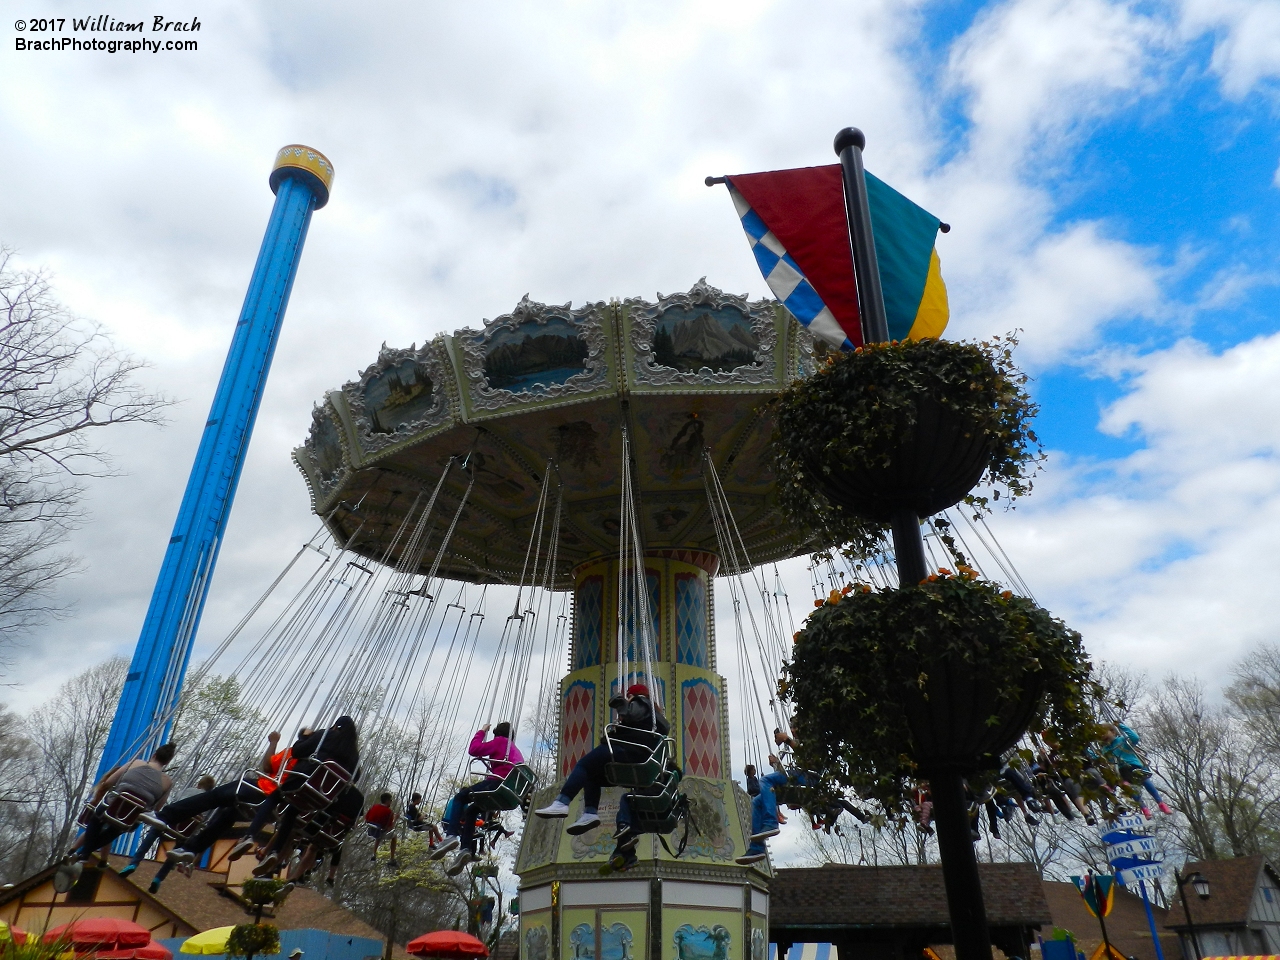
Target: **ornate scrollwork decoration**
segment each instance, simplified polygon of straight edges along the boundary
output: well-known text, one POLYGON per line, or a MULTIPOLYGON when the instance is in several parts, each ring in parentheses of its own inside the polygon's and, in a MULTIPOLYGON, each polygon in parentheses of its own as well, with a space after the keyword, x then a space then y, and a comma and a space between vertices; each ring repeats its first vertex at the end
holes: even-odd
POLYGON ((344 384, 342 389, 354 422, 360 446, 365 453, 374 453, 414 435, 448 423, 452 413, 447 385, 452 373, 440 344, 428 341, 421 348, 393 349, 383 344, 377 360, 364 371, 358 380, 344 384))
POLYGON ((349 461, 342 429, 335 412, 327 402, 323 405, 314 405, 312 413, 312 422, 304 448, 310 467, 309 473, 314 486, 313 495, 315 503, 322 503, 338 488, 347 470, 349 461))
POLYGON ((749 302, 745 296, 730 295, 706 283, 704 276, 686 293, 660 295, 656 305, 641 299, 626 299, 623 306, 630 310, 635 382, 649 385, 751 386, 773 383, 777 340, 773 302, 768 300, 749 302))
POLYGON ((475 410, 492 411, 511 405, 558 399, 593 393, 608 383, 606 332, 603 313, 609 306, 603 302, 586 304, 574 310, 570 304, 548 306, 531 300, 527 294, 511 313, 486 322, 481 330, 462 329, 454 337, 460 347, 464 373, 475 410), (544 345, 564 353, 564 362, 559 368, 539 369, 556 360, 554 351, 549 360, 544 345), (580 364, 581 372, 567 373, 580 364), (535 379, 545 373, 545 380, 535 379), (522 332, 525 339, 516 341, 522 332))

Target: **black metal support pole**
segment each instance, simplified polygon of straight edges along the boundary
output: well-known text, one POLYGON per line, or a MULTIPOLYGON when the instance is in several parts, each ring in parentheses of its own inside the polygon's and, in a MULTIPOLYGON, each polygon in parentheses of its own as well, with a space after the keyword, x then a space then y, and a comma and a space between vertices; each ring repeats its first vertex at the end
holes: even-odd
POLYGON ((931 773, 929 780, 946 893, 957 960, 992 960, 992 947, 974 847, 971 838, 971 827, 963 780, 959 773, 931 773))
POLYGON ((1105 947, 1105 954, 1106 960, 1112 960, 1113 954, 1113 949, 1110 943, 1103 914, 1104 908, 1104 898, 1095 896, 1098 903, 1098 917, 1103 943, 1105 947))
POLYGON ((858 290, 858 297, 864 343, 886 342, 889 338, 886 314, 874 241, 861 152, 865 147, 865 136, 859 129, 850 127, 842 130, 836 135, 834 146, 842 167, 845 201, 852 253, 858 290))
POLYGON ((1198 937, 1198 934, 1191 916, 1187 900, 1187 893, 1185 888, 1189 878, 1182 877, 1180 871, 1175 870, 1175 879, 1184 911, 1195 954, 1195 960, 1201 960, 1203 954, 1198 937))
POLYGON ((920 525, 918 516, 911 510, 897 511, 892 520, 892 534, 899 575, 900 586, 913 586, 925 579, 928 574, 920 525))

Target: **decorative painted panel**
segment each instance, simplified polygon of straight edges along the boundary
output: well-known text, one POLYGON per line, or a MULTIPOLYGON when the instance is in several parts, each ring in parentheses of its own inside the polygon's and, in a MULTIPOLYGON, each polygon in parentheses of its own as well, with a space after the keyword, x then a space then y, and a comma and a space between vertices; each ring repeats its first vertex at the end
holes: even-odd
POLYGON ((522 923, 526 924, 523 937, 521 956, 521 960, 549 960, 550 946, 550 932, 546 922, 530 923, 522 918, 522 923))
MULTIPOLYGON (((662 661, 660 610, 660 591, 661 575, 659 571, 651 568, 645 568, 645 578, 649 595, 650 619, 652 630, 652 637, 655 647, 651 652, 653 662, 662 661)), ((637 605, 631 599, 634 593, 634 588, 629 580, 626 587, 629 602, 627 606, 628 614, 624 625, 625 651, 626 659, 634 664, 643 662, 643 651, 640 646, 634 618, 634 611, 637 605)))
POLYGON ((772 385, 776 376, 775 359, 777 324, 772 301, 748 302, 744 297, 727 294, 705 283, 703 278, 687 293, 660 296, 657 305, 634 299, 623 301, 631 316, 631 348, 635 356, 632 375, 637 385, 652 386, 664 385, 731 386, 772 385))
POLYGON ((564 692, 563 705, 561 760, 561 776, 567 776, 579 759, 595 746, 596 706, 596 684, 591 680, 578 679, 571 682, 564 692))
POLYGON ((608 387, 607 351, 603 315, 609 308, 606 303, 589 304, 573 310, 570 305, 550 306, 532 301, 526 295, 512 313, 486 323, 483 330, 461 329, 454 338, 462 353, 462 367, 470 392, 470 404, 475 411, 494 411, 513 404, 572 398, 608 387))
POLYGON ((675 590, 675 615, 677 662, 703 668, 708 668, 706 583, 700 575, 695 573, 676 573, 674 578, 675 590))
POLYGON ((422 348, 390 349, 384 345, 376 362, 365 370, 358 381, 345 384, 343 389, 361 447, 367 453, 372 453, 450 422, 451 410, 445 385, 453 376, 439 343, 427 343, 422 348))
POLYGON ((593 575, 586 578, 578 587, 575 600, 574 619, 574 655, 572 671, 601 663, 601 649, 603 634, 603 575, 593 575))
POLYGON ((689 799, 692 824, 688 845, 681 860, 707 860, 726 863, 735 857, 734 831, 727 806, 735 800, 725 781, 687 777, 682 781, 681 788, 689 799))
POLYGON ((686 775, 714 778, 720 778, 722 749, 720 723, 720 698, 717 690, 708 679, 701 678, 683 680, 681 685, 682 727, 684 768, 686 775))
POLYGON ((702 925, 683 924, 674 931, 673 940, 677 960, 729 960, 732 937, 731 931, 721 923, 712 926, 702 925))

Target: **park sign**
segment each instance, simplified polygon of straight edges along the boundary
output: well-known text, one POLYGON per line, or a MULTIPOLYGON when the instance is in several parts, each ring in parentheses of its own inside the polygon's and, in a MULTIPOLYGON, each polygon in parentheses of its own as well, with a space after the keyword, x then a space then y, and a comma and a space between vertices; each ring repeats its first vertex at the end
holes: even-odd
POLYGON ((1128 887, 1150 880, 1158 880, 1164 873, 1163 859, 1159 856, 1158 841, 1146 831, 1147 822, 1141 814, 1123 814, 1105 827, 1101 837, 1108 861, 1120 883, 1128 887))

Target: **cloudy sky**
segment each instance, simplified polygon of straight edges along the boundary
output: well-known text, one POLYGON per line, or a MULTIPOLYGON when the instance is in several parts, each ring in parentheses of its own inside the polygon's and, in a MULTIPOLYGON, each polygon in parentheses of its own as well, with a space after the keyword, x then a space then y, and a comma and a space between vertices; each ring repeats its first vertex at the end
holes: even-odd
MULTIPOLYGON (((707 190, 703 176, 832 162, 831 137, 849 123, 867 131, 866 166, 954 226, 939 244, 957 338, 1022 330, 1021 361, 1033 375, 1050 462, 1029 502, 996 522, 1004 544, 1041 601, 1083 631, 1095 655, 1158 674, 1172 668, 1220 680, 1240 652, 1279 633, 1269 556, 1280 533, 1280 317, 1277 312, 1280 194, 1280 4, 1273 0, 1041 0, 821 3, 304 3, 166 3, 171 18, 199 17, 198 51, 181 53, 15 52, 13 22, 0 61, 0 240, 52 271, 60 297, 150 363, 145 382, 182 400, 166 429, 126 428, 111 441, 121 476, 93 483, 90 521, 73 538, 86 570, 63 589, 73 615, 43 630, 15 657, 5 698, 19 708, 37 703, 71 672, 133 646, 273 199, 265 181, 277 147, 299 141, 324 150, 338 170, 331 203, 315 216, 206 614, 201 644, 218 638, 316 525, 288 452, 307 434, 312 403, 372 362, 382 342, 401 347, 508 311, 525 293, 550 304, 685 290, 700 277, 733 292, 767 295, 724 189, 707 190)), ((76 4, 33 0, 10 17, 80 17, 76 4)), ((151 21, 155 9, 118 0, 110 16, 151 21)), ((805 592, 803 567, 789 576, 805 592)))

